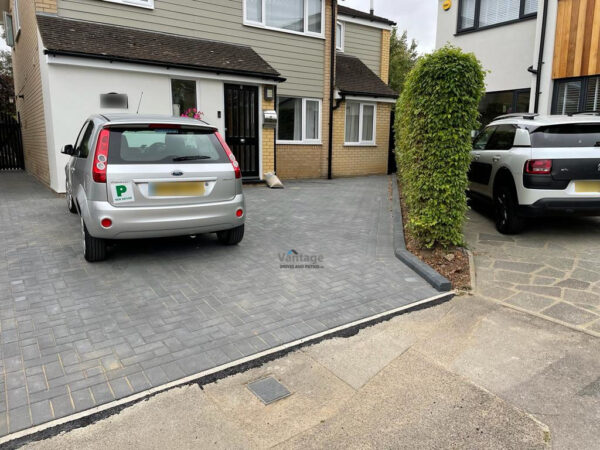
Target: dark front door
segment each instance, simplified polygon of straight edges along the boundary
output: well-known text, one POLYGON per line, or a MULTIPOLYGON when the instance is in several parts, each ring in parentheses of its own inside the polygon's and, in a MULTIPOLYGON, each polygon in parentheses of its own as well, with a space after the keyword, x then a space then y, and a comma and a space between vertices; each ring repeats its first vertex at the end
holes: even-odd
POLYGON ((252 86, 225 84, 225 115, 226 141, 240 164, 243 178, 259 178, 259 146, 258 87, 252 86))

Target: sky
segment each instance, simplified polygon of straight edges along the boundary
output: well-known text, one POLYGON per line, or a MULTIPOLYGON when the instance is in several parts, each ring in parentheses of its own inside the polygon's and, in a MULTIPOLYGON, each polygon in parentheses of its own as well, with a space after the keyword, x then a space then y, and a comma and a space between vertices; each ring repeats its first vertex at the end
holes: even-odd
MULTIPOLYGON (((376 15, 390 19, 396 22, 400 32, 407 31, 409 40, 414 39, 419 43, 419 53, 426 53, 434 50, 435 44, 438 0, 374 0, 374 7, 376 15)), ((370 0, 339 0, 339 4, 352 8, 368 12, 370 8, 370 0)))
MULTIPOLYGON (((435 46, 435 40, 438 0, 374 0, 375 14, 393 20, 398 24, 398 28, 400 32, 407 30, 409 39, 415 39, 419 45, 419 52, 424 53, 432 51, 435 46)), ((364 11, 369 11, 370 7, 370 0, 339 0, 339 4, 364 11)), ((4 41, 0 37, 0 50, 8 49, 4 41)))

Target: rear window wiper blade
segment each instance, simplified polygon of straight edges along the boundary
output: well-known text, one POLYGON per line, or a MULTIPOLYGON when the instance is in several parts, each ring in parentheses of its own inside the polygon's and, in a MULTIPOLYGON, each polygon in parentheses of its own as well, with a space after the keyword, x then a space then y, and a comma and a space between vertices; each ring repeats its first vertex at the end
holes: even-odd
POLYGON ((202 155, 197 155, 195 156, 188 156, 173 158, 173 161, 177 162, 184 161, 200 160, 211 159, 211 157, 210 156, 202 155))

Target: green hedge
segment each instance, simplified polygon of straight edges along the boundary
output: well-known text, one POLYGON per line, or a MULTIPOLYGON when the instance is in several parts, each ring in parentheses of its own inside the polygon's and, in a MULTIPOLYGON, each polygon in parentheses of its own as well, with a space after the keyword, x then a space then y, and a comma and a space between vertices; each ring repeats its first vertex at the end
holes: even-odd
POLYGON ((471 131, 478 128, 478 105, 484 93, 484 70, 474 55, 464 53, 459 49, 447 46, 421 58, 408 76, 397 109, 396 122, 399 174, 407 207, 409 230, 425 247, 463 245, 463 226, 467 209, 466 194, 468 169, 470 164, 471 131))

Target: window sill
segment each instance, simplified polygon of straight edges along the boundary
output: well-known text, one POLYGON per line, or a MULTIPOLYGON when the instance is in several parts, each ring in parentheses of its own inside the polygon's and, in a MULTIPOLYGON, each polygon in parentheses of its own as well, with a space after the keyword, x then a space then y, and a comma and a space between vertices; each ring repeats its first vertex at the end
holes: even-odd
POLYGON ((266 30, 273 31, 300 36, 319 39, 325 39, 324 33, 317 33, 299 32, 291 30, 288 30, 280 28, 263 25, 259 23, 251 22, 244 20, 243 23, 245 26, 262 29, 266 30))
POLYGON ((344 146, 347 147, 377 147, 378 145, 374 142, 366 142, 364 143, 344 143, 344 146))
POLYGON ((279 141, 280 140, 276 141, 277 146, 278 145, 289 145, 308 146, 315 146, 322 145, 322 141, 279 141))
POLYGON ((523 22, 534 19, 537 19, 537 13, 525 16, 521 18, 499 23, 477 28, 471 28, 463 30, 458 30, 454 35, 455 37, 463 35, 487 30, 518 23, 523 22))
POLYGON ((104 0, 102 1, 120 4, 127 6, 136 7, 146 9, 154 10, 154 1, 149 2, 145 4, 141 2, 137 2, 134 0, 133 1, 129 0, 104 0))

